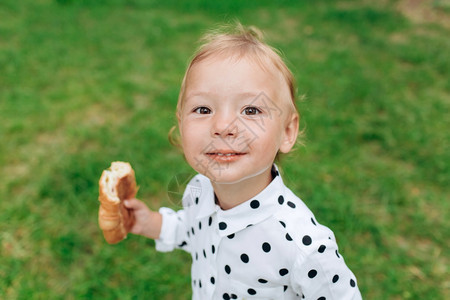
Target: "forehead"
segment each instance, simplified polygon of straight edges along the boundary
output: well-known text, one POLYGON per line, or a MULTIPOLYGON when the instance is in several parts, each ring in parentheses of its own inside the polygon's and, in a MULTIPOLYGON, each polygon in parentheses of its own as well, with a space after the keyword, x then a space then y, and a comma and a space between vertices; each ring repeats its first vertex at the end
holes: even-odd
POLYGON ((245 65, 249 67, 254 69, 258 69, 262 71, 269 76, 273 76, 279 73, 274 64, 269 57, 250 53, 244 53, 244 54, 227 51, 228 52, 215 53, 211 54, 193 62, 189 71, 187 72, 190 73, 200 66, 206 68, 217 65, 221 64, 225 65, 230 69, 238 67, 245 65))
POLYGON ((262 92, 272 97, 279 98, 278 91, 283 90, 284 85, 286 90, 288 88, 280 73, 275 67, 267 62, 263 63, 259 60, 246 56, 242 57, 219 55, 215 55, 197 62, 191 66, 186 75, 185 98, 189 97, 193 94, 203 93, 207 92, 212 93, 236 93, 253 95, 257 95, 262 92))

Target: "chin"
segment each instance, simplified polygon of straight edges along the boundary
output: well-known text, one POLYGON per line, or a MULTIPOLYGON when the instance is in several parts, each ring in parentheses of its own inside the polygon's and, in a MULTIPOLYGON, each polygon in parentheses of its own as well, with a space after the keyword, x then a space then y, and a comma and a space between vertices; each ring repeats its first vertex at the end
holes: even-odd
POLYGON ((223 171, 221 174, 213 172, 208 172, 207 174, 203 173, 204 176, 208 177, 211 181, 212 182, 218 184, 234 184, 239 182, 243 180, 242 176, 234 176, 230 174, 223 174, 223 171))
POLYGON ((231 170, 222 170, 221 172, 215 171, 207 173, 201 173, 210 179, 212 183, 221 184, 234 184, 242 182, 249 179, 255 179, 269 169, 270 171, 271 166, 269 167, 263 168, 260 170, 253 170, 253 172, 242 172, 234 172, 231 170))

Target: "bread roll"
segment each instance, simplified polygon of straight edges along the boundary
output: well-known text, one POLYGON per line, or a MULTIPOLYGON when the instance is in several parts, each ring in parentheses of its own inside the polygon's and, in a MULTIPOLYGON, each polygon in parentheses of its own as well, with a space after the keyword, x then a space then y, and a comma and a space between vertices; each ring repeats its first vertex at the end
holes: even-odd
POLYGON ((100 203, 99 212, 99 225, 103 232, 105 240, 110 244, 114 244, 119 242, 125 238, 135 222, 135 217, 132 211, 128 210, 123 204, 123 200, 135 198, 137 190, 134 171, 129 163, 123 162, 112 162, 111 166, 108 170, 104 170, 99 181, 99 199, 100 203))

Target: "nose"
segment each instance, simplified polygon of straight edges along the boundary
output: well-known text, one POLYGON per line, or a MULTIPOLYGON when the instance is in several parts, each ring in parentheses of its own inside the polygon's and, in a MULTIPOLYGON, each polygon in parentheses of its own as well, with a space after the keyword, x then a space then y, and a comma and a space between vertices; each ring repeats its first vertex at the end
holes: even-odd
POLYGON ((237 124, 238 120, 235 116, 229 113, 225 112, 217 112, 213 118, 213 122, 211 130, 211 134, 215 137, 223 137, 221 138, 230 137, 236 137, 238 132, 237 124))

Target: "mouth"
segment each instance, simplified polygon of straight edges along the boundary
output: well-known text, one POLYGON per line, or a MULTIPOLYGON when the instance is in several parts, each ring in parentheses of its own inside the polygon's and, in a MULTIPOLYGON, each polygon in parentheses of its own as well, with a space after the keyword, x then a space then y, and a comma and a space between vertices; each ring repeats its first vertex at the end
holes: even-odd
POLYGON ((215 151, 206 153, 205 154, 212 159, 221 162, 230 162, 239 158, 247 154, 244 152, 238 152, 226 150, 219 150, 215 151))

